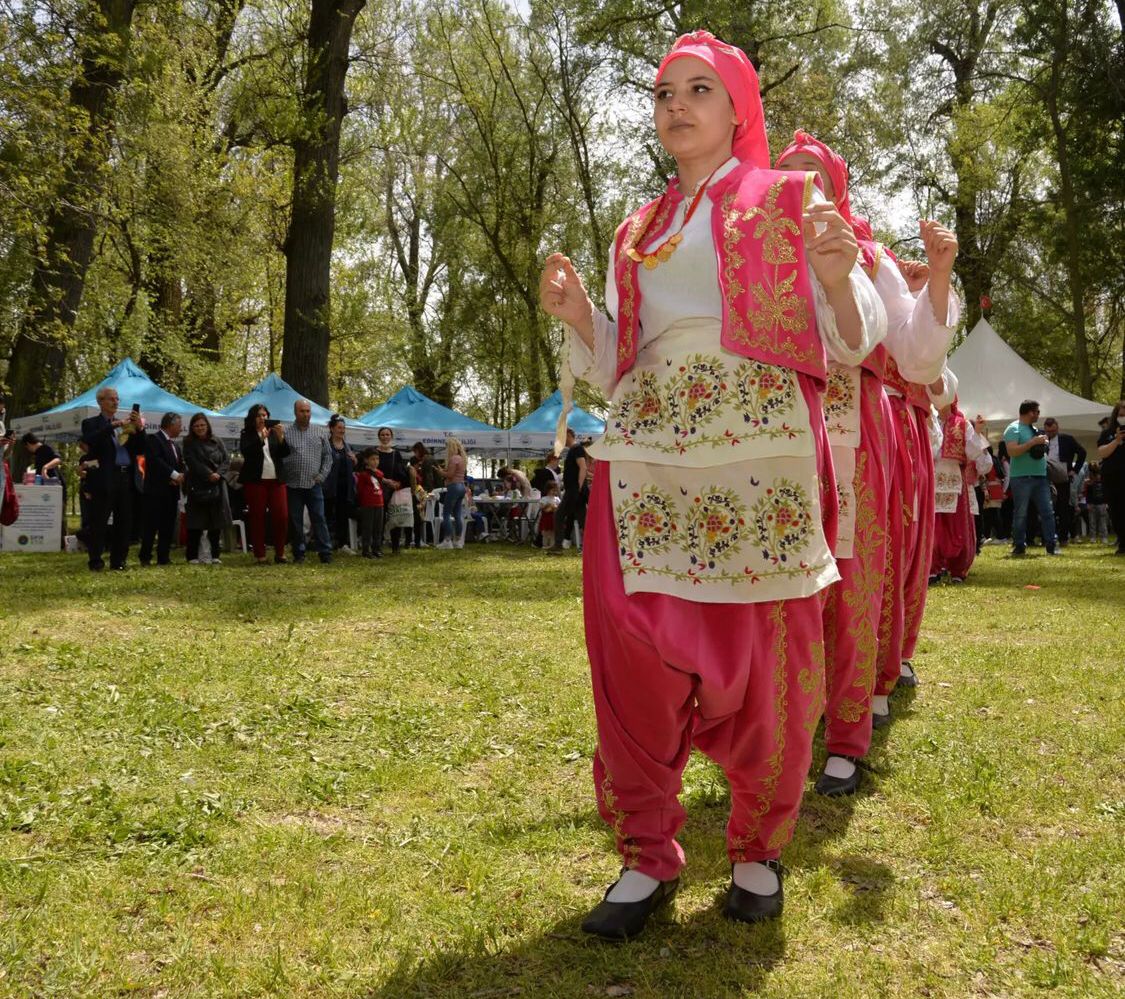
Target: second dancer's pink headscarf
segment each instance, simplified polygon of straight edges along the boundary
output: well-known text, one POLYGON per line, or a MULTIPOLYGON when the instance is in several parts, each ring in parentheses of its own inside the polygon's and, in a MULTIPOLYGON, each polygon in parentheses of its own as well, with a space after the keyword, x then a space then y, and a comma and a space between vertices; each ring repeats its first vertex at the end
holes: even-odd
POLYGON ((741 49, 723 42, 709 32, 700 30, 680 36, 661 63, 656 76, 658 81, 666 68, 676 58, 691 57, 699 59, 711 67, 720 78, 730 97, 738 121, 733 138, 732 153, 741 161, 760 169, 769 169, 770 161, 758 77, 750 60, 741 49))
POLYGON ((786 158, 800 153, 811 156, 820 162, 832 183, 836 208, 844 219, 852 223, 849 192, 849 173, 847 162, 829 146, 803 130, 799 130, 794 133, 793 142, 781 152, 776 161, 779 169, 786 158))

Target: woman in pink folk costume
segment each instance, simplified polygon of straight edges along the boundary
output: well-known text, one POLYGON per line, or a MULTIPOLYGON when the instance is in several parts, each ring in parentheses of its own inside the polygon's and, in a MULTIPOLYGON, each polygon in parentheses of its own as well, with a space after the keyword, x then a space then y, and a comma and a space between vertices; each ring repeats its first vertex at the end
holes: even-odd
MULTIPOLYGON (((895 419, 896 462, 892 473, 889 517, 886 580, 880 621, 875 693, 873 700, 873 727, 879 728, 890 724, 889 696, 898 685, 915 687, 917 680, 912 661, 924 614, 933 546, 934 519, 933 408, 941 409, 956 397, 957 377, 945 366, 933 383, 909 380, 889 356, 883 379, 895 419)), ((902 262, 899 268, 912 294, 920 300, 929 294, 930 266, 919 262, 902 262)), ((950 299, 950 327, 956 324, 956 300, 950 299)))
POLYGON ((611 940, 632 937, 675 891, 685 856, 675 838, 686 817, 677 795, 693 743, 723 767, 732 788, 727 845, 733 874, 722 908, 728 918, 750 922, 781 915, 780 851, 792 836, 811 755, 811 736, 823 707, 822 589, 839 578, 831 548, 835 533, 836 489, 820 399, 830 359, 855 366, 884 336, 885 312, 858 261, 858 246, 844 218, 816 192, 813 175, 771 171, 756 73, 744 53, 701 31, 681 37, 659 67, 654 88, 656 133, 678 168, 663 196, 631 214, 616 233, 606 284, 607 316, 594 308, 568 257, 549 256, 539 287, 544 309, 569 325, 570 366, 611 400, 606 434, 591 450, 599 469, 590 501, 583 562, 585 623, 599 733, 593 776, 599 810, 614 832, 624 871, 583 923, 583 930, 611 940))
POLYGON ((913 297, 891 254, 873 240, 865 220, 852 218, 849 191, 849 170, 843 157, 807 132, 799 131, 777 160, 777 169, 816 172, 825 193, 857 233, 862 263, 881 299, 887 315, 887 337, 858 366, 830 363, 824 410, 840 497, 839 532, 835 550, 842 581, 828 590, 824 602, 826 674, 825 740, 829 756, 815 789, 830 796, 853 794, 862 776, 858 764, 870 748, 880 620, 886 574, 890 498, 896 454, 894 415, 882 382, 889 358, 897 362, 897 369, 930 382, 939 377, 957 318, 957 304, 950 292, 949 277, 958 246, 954 234, 931 220, 920 222, 920 233, 930 261, 931 280, 925 294, 913 297))
POLYGON ((941 429, 941 441, 934 449, 935 483, 935 528, 929 583, 937 583, 947 571, 953 583, 964 583, 978 550, 974 516, 978 512, 975 491, 976 480, 992 468, 992 461, 987 452, 988 442, 983 435, 984 421, 979 418, 976 428, 968 423, 955 399, 939 411, 938 418, 941 429))

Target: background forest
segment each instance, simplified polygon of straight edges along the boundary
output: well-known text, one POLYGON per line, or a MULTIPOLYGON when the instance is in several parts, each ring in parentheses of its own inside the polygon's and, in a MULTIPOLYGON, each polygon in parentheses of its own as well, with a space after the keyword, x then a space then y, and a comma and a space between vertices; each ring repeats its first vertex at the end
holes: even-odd
POLYGON ((536 406, 556 385, 561 333, 537 308, 537 275, 545 253, 561 248, 575 256, 597 297, 613 230, 626 208, 659 192, 670 167, 650 136, 648 92, 655 64, 677 34, 702 26, 745 48, 759 68, 771 141, 777 151, 802 126, 831 143, 851 161, 855 204, 899 255, 916 255, 915 220, 924 214, 954 225, 962 248, 957 266, 968 330, 987 306, 995 326, 1023 356, 1068 389, 1109 402, 1125 392, 1125 0, 936 0, 924 6, 893 0, 691 0, 593 0, 512 6, 486 0, 0 0, 0 384, 10 393, 9 415, 35 412, 94 382, 120 357, 131 354, 163 386, 207 405, 223 405, 272 369, 316 401, 356 415, 408 382, 434 398, 504 428, 536 406))

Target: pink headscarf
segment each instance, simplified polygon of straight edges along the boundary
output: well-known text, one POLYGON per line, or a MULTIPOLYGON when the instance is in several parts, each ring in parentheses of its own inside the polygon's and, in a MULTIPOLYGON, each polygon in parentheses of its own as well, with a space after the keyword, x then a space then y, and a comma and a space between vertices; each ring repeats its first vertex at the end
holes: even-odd
POLYGON ((694 57, 708 64, 719 77, 730 96, 738 122, 733 139, 732 152, 740 161, 748 163, 759 169, 769 169, 770 159, 757 74, 749 59, 741 49, 723 42, 707 31, 700 30, 679 37, 661 63, 656 76, 658 81, 668 65, 676 58, 694 57))
POLYGON ((799 130, 794 133, 793 142, 779 155, 776 161, 779 169, 785 159, 796 154, 804 154, 814 157, 823 167, 831 180, 835 195, 835 205, 840 214, 851 224, 852 220, 849 196, 849 173, 846 161, 827 145, 803 130, 799 130))
POLYGON ((874 236, 872 228, 869 221, 865 218, 853 214, 851 220, 852 227, 857 239, 861 241, 874 241, 874 236))

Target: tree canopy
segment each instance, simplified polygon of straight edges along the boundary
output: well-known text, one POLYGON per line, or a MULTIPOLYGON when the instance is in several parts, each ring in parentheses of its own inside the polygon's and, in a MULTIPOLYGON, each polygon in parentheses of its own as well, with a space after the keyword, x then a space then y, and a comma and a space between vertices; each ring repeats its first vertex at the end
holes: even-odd
POLYGON ((536 306, 539 263, 553 249, 569 252, 598 292, 614 228, 630 206, 659 192, 671 168, 650 128, 652 70, 677 34, 702 26, 745 48, 759 70, 771 144, 777 152, 801 126, 835 146, 850 162, 857 204, 897 253, 917 256, 916 218, 933 216, 955 227, 961 246, 956 275, 969 326, 986 310, 1012 345, 1064 387, 1107 402, 1125 393, 1125 46, 1120 5, 1100 0, 938 0, 924 9, 896 0, 862 2, 579 0, 563 9, 537 1, 518 8, 494 0, 92 0, 0 0, 0 378, 16 415, 49 406, 131 353, 167 389, 219 406, 274 369, 320 403, 357 413, 406 383, 496 425, 510 425, 540 403, 557 382, 562 332, 536 306))

